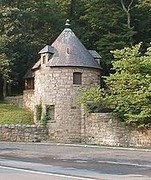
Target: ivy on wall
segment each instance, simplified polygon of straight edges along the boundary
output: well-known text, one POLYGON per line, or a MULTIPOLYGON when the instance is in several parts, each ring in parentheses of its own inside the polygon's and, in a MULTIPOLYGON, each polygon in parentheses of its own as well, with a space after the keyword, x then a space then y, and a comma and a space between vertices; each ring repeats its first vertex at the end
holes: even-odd
POLYGON ((45 108, 45 113, 44 113, 42 108, 42 104, 38 104, 37 106, 36 104, 36 119, 39 123, 40 121, 42 125, 46 127, 48 122, 48 121, 55 122, 54 119, 54 105, 46 105, 45 108))
POLYGON ((36 119, 39 123, 41 121, 42 113, 42 105, 40 104, 35 106, 36 110, 36 119))

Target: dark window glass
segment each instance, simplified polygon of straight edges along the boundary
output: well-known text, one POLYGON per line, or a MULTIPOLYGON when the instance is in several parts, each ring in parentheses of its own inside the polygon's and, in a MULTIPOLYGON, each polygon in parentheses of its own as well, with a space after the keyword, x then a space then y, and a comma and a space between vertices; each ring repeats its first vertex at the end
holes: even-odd
POLYGON ((71 49, 67 48, 67 54, 70 54, 70 50, 71 49))
POLYGON ((52 54, 49 54, 48 56, 48 60, 50 60, 52 58, 52 54))
POLYGON ((73 75, 73 84, 82 84, 82 73, 76 72, 74 72, 73 75))
POLYGON ((47 121, 51 122, 55 122, 54 116, 55 106, 53 105, 46 105, 46 113, 47 121))
POLYGON ((25 90, 33 90, 34 88, 34 78, 30 78, 30 79, 25 80, 25 90))
POLYGON ((47 63, 46 62, 46 56, 44 54, 43 59, 43 64, 47 63))

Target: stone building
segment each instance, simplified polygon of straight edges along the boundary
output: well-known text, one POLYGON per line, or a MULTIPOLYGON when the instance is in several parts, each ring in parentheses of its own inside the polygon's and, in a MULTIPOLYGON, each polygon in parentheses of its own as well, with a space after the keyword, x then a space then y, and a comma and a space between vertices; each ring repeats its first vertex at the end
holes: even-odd
POLYGON ((89 88, 100 84, 100 76, 101 68, 99 63, 101 56, 94 50, 87 50, 69 27, 69 21, 66 22, 66 27, 63 31, 58 37, 52 44, 51 46, 47 45, 39 52, 40 58, 32 68, 32 72, 28 72, 25 77, 25 89, 23 97, 25 106, 30 109, 34 112, 34 117, 36 122, 38 121, 47 119, 48 121, 49 132, 51 140, 67 142, 79 142, 81 138, 82 119, 81 116, 81 108, 79 104, 79 89, 83 88, 89 88))

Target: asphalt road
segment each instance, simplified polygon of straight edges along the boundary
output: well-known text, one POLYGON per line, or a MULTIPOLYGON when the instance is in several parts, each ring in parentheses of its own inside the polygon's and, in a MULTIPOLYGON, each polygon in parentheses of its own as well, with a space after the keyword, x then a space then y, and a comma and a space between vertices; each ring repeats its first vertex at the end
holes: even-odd
POLYGON ((27 170, 19 168, 14 168, 10 167, 0 166, 0 179, 3 180, 1 179, 10 180, 28 180, 26 179, 35 180, 65 180, 87 180, 87 178, 85 178, 73 176, 69 175, 71 176, 66 175, 56 174, 43 172, 37 171, 27 170))
POLYGON ((16 143, 0 142, 0 179, 11 180, 24 180, 29 178, 33 180, 45 180, 50 179, 55 180, 86 179, 84 180, 93 179, 99 179, 116 180, 120 179, 131 180, 151 180, 151 149, 139 149, 127 148, 105 147, 99 146, 77 145, 68 145, 48 143, 36 143, 16 143))

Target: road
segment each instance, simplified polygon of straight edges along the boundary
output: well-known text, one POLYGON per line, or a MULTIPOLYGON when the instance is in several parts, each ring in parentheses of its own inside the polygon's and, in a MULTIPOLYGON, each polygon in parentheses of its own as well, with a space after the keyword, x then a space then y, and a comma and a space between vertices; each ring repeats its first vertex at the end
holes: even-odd
POLYGON ((151 149, 144 149, 122 148, 111 147, 95 146, 67 144, 39 143, 18 143, 0 142, 0 179, 11 180, 22 180, 30 178, 30 179, 43 180, 51 179, 54 180, 70 180, 74 179, 83 180, 101 179, 110 180, 116 180, 120 179, 131 180, 151 180, 151 149))
MULTIPOLYGON (((57 174, 46 172, 37 171, 29 170, 18 168, 14 168, 10 167, 0 166, 0 179, 11 180, 28 180, 26 179, 35 180, 52 180, 50 179, 55 180, 87 180, 90 178, 85 178, 73 176, 69 175, 71 176, 65 175, 57 174)), ((90 180, 92 180, 91 178, 90 180)))

